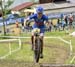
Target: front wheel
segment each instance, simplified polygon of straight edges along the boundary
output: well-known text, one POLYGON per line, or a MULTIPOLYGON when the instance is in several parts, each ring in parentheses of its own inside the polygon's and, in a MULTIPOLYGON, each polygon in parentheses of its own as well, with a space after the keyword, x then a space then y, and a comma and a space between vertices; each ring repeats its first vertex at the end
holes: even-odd
POLYGON ((41 46, 41 40, 39 38, 35 40, 35 51, 34 49, 35 60, 38 64, 40 56, 41 46))

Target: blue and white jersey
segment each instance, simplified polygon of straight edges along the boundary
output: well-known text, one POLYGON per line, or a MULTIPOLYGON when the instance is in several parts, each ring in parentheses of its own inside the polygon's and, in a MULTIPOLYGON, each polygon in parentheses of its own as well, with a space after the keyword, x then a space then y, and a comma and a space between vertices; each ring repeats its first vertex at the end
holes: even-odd
POLYGON ((37 28, 36 27, 40 28, 44 28, 45 27, 44 22, 45 20, 47 22, 48 21, 48 17, 47 16, 43 14, 41 18, 39 19, 37 15, 38 14, 34 14, 30 16, 29 15, 29 20, 34 19, 34 23, 33 28, 37 28))

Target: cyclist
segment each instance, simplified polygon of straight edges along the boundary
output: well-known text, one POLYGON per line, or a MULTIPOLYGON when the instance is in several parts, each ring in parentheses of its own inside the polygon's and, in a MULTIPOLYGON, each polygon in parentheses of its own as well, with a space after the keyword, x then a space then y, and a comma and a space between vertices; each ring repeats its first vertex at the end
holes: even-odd
MULTIPOLYGON (((32 27, 33 29, 38 28, 40 29, 40 33, 41 43, 42 47, 41 45, 41 51, 40 58, 43 58, 43 40, 45 29, 45 25, 44 21, 48 22, 49 24, 48 17, 43 13, 44 11, 44 9, 40 6, 39 5, 36 9, 36 13, 30 16, 25 20, 26 22, 32 19, 34 19, 35 22, 34 23, 32 27)), ((34 40, 34 32, 32 32, 31 40, 32 42, 32 51, 34 48, 34 42, 33 44, 34 40)))

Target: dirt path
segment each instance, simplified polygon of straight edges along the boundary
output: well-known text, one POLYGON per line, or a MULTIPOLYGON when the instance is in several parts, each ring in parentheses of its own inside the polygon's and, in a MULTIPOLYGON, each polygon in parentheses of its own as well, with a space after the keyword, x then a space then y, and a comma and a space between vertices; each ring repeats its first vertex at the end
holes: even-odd
MULTIPOLYGON (((53 64, 64 64, 65 60, 68 58, 68 54, 69 54, 66 49, 63 48, 65 47, 59 46, 54 46, 53 44, 51 45, 47 44, 49 45, 45 44, 44 46, 44 50, 45 48, 52 49, 53 49, 57 52, 53 54, 56 54, 55 58, 53 58, 53 63, 51 65, 47 63, 46 61, 47 64, 44 63, 36 64, 32 62, 18 61, 14 60, 10 61, 12 60, 0 60, 0 67, 75 67, 75 66, 65 66, 61 65, 63 66, 59 65, 52 65, 53 64), (59 56, 59 57, 58 58, 58 56, 59 56)), ((24 43, 27 44, 32 44, 29 42, 22 42, 23 45, 24 43)), ((50 57, 49 59, 51 59, 50 57)), ((49 57, 49 56, 48 55, 48 57, 49 57)), ((44 61, 45 61, 45 60, 44 59, 44 61)))
POLYGON ((44 64, 36 63, 31 63, 20 61, 21 62, 17 61, 12 61, 0 60, 0 67, 75 67, 75 65, 71 65, 67 64, 69 65, 61 64, 52 64, 42 63, 44 64))
MULTIPOLYGON (((51 43, 47 43, 47 45, 45 42, 44 49, 45 51, 45 48, 50 49, 54 49, 53 55, 57 55, 52 57, 54 58, 51 59, 52 58, 48 58, 50 59, 53 61, 52 64, 64 64, 66 59, 70 58, 69 57, 69 50, 68 50, 65 48, 61 46, 56 46, 52 44, 53 45, 48 45, 51 43), (52 60, 52 59, 53 59, 54 60, 52 60)), ((27 44, 32 44, 29 42, 22 42, 24 45, 24 43, 27 44)), ((49 53, 47 54, 50 54, 50 52, 48 50, 49 53)), ((46 55, 46 57, 47 57, 47 56, 46 55)), ((48 55, 48 57, 49 57, 49 56, 48 55)))

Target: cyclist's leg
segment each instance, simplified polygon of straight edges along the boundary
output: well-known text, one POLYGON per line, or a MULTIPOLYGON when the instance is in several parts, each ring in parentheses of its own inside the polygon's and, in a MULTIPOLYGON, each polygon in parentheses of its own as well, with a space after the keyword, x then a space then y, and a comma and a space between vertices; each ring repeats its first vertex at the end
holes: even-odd
POLYGON ((33 44, 34 40, 34 36, 31 36, 32 47, 32 51, 34 47, 34 42, 33 44))
MULTIPOLYGON (((35 45, 34 44, 34 33, 32 29, 31 41, 32 45, 32 50, 33 50, 35 45)), ((32 28, 33 29, 35 29, 37 27, 33 25, 32 28)))
POLYGON ((32 51, 34 48, 34 34, 32 30, 31 41, 32 47, 32 51))
POLYGON ((44 33, 40 33, 40 37, 41 43, 41 52, 40 50, 41 56, 40 56, 42 59, 43 55, 43 39, 44 33))

